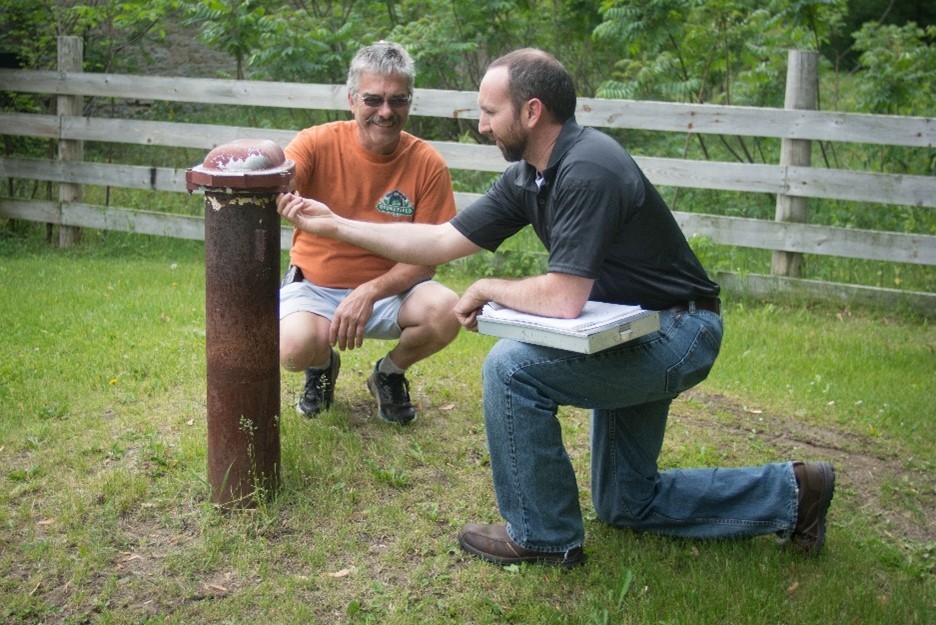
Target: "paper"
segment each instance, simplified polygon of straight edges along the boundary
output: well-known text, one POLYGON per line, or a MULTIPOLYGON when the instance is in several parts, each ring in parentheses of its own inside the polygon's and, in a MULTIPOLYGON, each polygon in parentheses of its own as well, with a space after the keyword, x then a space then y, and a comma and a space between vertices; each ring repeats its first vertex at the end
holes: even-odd
POLYGON ((659 313, 633 306, 595 302, 588 302, 579 317, 572 319, 560 319, 523 313, 492 303, 483 307, 482 314, 478 316, 478 331, 483 334, 544 346, 589 354, 595 353, 659 330, 659 313))
POLYGON ((482 310, 482 316, 492 320, 533 325, 565 332, 583 332, 608 325, 644 311, 638 306, 630 306, 600 302, 588 301, 579 316, 573 319, 564 319, 540 316, 516 311, 492 302, 484 306, 482 310))

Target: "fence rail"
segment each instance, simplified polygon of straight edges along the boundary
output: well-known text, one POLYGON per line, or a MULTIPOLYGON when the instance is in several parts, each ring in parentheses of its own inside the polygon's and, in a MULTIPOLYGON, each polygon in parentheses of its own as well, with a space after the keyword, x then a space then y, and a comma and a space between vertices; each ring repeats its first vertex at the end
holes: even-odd
MULTIPOLYGON (((78 114, 74 109, 75 98, 115 98, 136 101, 170 101, 344 111, 346 106, 345 86, 306 84, 40 71, 0 70, 0 91, 54 95, 73 105, 57 114, 0 113, 0 134, 51 139, 63 146, 79 146, 88 141, 207 150, 236 139, 263 138, 285 145, 297 131, 98 117, 78 114)), ((936 147, 936 119, 823 112, 811 110, 676 104, 579 98, 576 117, 583 124, 599 127, 773 138, 791 142, 826 141, 928 148, 936 147)), ((38 221, 76 228, 90 227, 203 240, 202 218, 83 203, 79 190, 84 185, 185 193, 185 169, 83 161, 79 158, 39 159, 10 155, 0 158, 0 177, 53 182, 72 192, 56 201, 34 201, 0 196, 0 217, 38 221)), ((814 167, 804 164, 761 164, 634 156, 652 182, 656 185, 773 194, 779 198, 824 198, 936 209, 936 177, 903 175, 814 167)), ((936 266, 936 236, 821 226, 793 221, 778 221, 678 212, 674 215, 687 236, 700 234, 719 244, 763 249, 792 254, 817 254, 936 266)), ((936 293, 916 293, 832 283, 824 290, 813 281, 801 281, 790 275, 762 276, 719 274, 719 280, 730 288, 758 294, 807 294, 817 299, 825 291, 830 299, 906 303, 927 314, 936 314, 936 293)), ((477 119, 476 93, 416 89, 411 116, 477 119)), ((506 166, 496 146, 432 141, 451 169, 498 172, 506 166)), ((477 195, 456 192, 457 207, 463 208, 477 195)), ((282 245, 289 246, 290 230, 283 228, 282 245)))
MULTIPOLYGON (((649 130, 816 140, 916 147, 936 147, 936 123, 935 119, 804 110, 774 109, 750 107, 579 98, 575 117, 584 125, 609 128, 636 128, 649 130)), ((5 91, 130 99, 344 111, 347 107, 345 86, 297 83, 43 71, 4 70, 0 70, 0 83, 5 91)), ((480 117, 475 93, 417 88, 411 108, 411 115, 476 120, 480 117)))
MULTIPOLYGON (((933 177, 885 174, 818 168, 634 156, 655 185, 782 194, 796 197, 837 199, 936 208, 933 177)), ((243 127, 133 120, 26 114, 0 114, 0 124, 5 134, 62 140, 111 142, 144 145, 210 149, 233 139, 264 138, 284 145, 295 136, 295 130, 280 130, 243 127)), ((495 146, 430 141, 452 169, 498 172, 503 171, 506 165, 495 146)), ((7 168, 20 170, 33 161, 27 159, 4 159, 7 168)), ((184 187, 163 190, 184 191, 184 187)), ((124 186, 115 181, 111 186, 124 186)))

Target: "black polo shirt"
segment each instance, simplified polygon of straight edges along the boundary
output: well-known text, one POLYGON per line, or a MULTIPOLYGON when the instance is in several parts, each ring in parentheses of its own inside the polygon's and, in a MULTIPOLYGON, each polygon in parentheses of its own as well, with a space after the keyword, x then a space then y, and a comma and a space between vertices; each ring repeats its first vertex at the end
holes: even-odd
POLYGON ((719 286, 709 279, 663 199, 623 147, 611 137, 595 129, 579 126, 573 117, 564 124, 538 188, 535 169, 525 161, 512 164, 485 195, 460 212, 450 223, 476 245, 494 252, 503 241, 530 224, 548 251, 548 271, 595 279, 591 300, 643 306, 648 309, 663 309, 684 301, 719 294, 719 286))

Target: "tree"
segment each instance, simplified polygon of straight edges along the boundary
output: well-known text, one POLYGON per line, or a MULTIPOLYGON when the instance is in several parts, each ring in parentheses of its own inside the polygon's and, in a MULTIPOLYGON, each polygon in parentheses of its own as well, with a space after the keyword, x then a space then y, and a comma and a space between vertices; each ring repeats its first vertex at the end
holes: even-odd
POLYGON ((261 23, 267 12, 267 8, 270 2, 266 0, 203 0, 187 7, 188 16, 184 23, 197 25, 200 29, 200 37, 205 44, 219 49, 233 57, 236 63, 236 79, 244 79, 245 62, 258 46, 262 37, 261 23))
POLYGON ((0 0, 0 49, 16 54, 21 65, 33 69, 50 69, 56 66, 56 38, 60 36, 77 36, 83 38, 85 53, 85 67, 87 71, 133 73, 143 54, 143 42, 158 41, 165 33, 161 28, 166 16, 177 8, 180 0, 127 0, 117 3, 100 0, 0 0))
POLYGON ((620 54, 614 78, 604 83, 598 91, 600 97, 648 98, 676 101, 755 105, 775 105, 782 102, 782 74, 788 48, 818 49, 837 28, 845 9, 843 0, 772 0, 766 3, 747 0, 609 0, 602 4, 603 21, 594 31, 595 39, 616 46, 620 54))
POLYGON ((855 48, 860 54, 858 62, 862 72, 862 80, 857 83, 858 100, 862 110, 872 113, 933 116, 935 111, 936 81, 934 74, 936 67, 936 26, 930 26, 925 30, 912 23, 901 26, 880 24, 870 21, 854 34, 855 48))
POLYGON ((901 26, 911 22, 925 29, 929 26, 936 25, 936 4, 929 0, 848 0, 848 10, 841 29, 831 37, 827 45, 823 46, 823 55, 833 63, 836 71, 851 71, 859 67, 858 58, 861 52, 853 47, 854 40, 853 34, 861 29, 865 23, 874 22, 883 25, 894 25, 901 26))

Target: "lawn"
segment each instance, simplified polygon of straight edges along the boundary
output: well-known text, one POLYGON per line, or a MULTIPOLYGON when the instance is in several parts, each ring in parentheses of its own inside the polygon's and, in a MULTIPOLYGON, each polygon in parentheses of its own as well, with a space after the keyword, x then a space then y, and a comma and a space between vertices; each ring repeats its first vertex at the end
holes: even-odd
MULTIPOLYGON (((500 568, 468 557, 459 550, 455 534, 465 521, 497 522, 480 405, 480 366, 493 339, 465 332, 445 352, 415 366, 409 379, 421 416, 407 429, 379 421, 363 381, 387 345, 373 342, 345 355, 334 408, 317 420, 301 419, 292 408, 302 376, 282 374, 282 485, 275 497, 254 509, 227 513, 210 504, 206 470, 204 261, 201 243, 89 231, 80 247, 60 251, 12 228, 0 236, 0 618, 4 623, 365 623, 696 624, 931 623, 936 607, 936 433, 931 396, 936 378, 936 330, 926 320, 857 310, 769 304, 725 298, 726 341, 712 377, 674 402, 663 466, 739 465, 793 459, 832 460, 839 475, 826 548, 819 558, 807 559, 778 547, 772 536, 740 542, 690 542, 618 530, 595 521, 589 495, 588 413, 574 408, 560 411, 568 449, 577 468, 587 531, 586 564, 569 572, 531 566, 500 568)), ((440 277, 458 291, 471 282, 461 269, 447 268, 440 277)))

